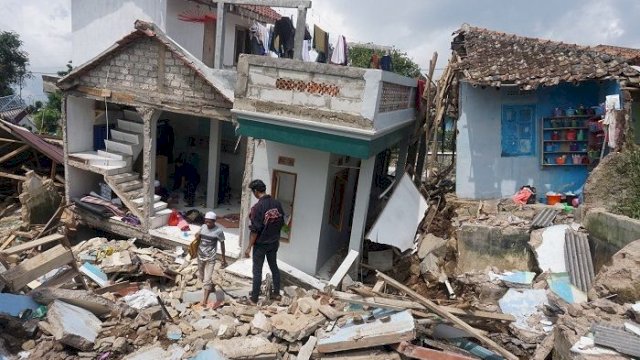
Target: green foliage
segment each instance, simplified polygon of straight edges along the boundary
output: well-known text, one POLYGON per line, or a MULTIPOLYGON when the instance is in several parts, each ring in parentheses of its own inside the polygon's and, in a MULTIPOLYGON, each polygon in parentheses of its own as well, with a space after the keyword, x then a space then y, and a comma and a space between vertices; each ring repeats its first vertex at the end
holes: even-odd
POLYGON ((614 209, 621 214, 636 219, 640 219, 640 176, 637 175, 640 174, 640 149, 634 148, 633 150, 621 153, 622 158, 616 165, 616 173, 620 175, 620 179, 624 179, 626 189, 614 209))
POLYGON ((31 76, 27 69, 29 62, 27 53, 21 49, 22 42, 16 32, 2 31, 0 34, 0 96, 13 95, 12 85, 21 85, 25 79, 31 76))
MULTIPOLYGON (((60 91, 56 91, 48 94, 48 98, 46 104, 43 105, 41 101, 36 101, 34 105, 28 108, 29 112, 33 114, 33 120, 36 127, 36 132, 46 134, 61 136, 61 128, 59 123, 61 118, 62 100, 62 94, 60 91)), ((64 76, 71 72, 73 68, 70 60, 66 65, 66 69, 56 72, 60 76, 64 76)))
MULTIPOLYGON (((405 52, 401 52, 394 48, 390 54, 392 58, 393 72, 397 73, 401 75, 414 78, 420 75, 420 66, 411 60, 405 52)), ((383 54, 379 51, 362 47, 356 46, 349 48, 349 54, 348 54, 350 66, 365 68, 369 68, 372 55, 376 52, 380 58, 383 54)))

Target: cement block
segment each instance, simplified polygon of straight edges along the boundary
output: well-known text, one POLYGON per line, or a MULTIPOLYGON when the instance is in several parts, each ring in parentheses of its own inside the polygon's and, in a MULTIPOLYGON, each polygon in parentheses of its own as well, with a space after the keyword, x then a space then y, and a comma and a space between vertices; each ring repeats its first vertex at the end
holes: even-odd
POLYGON ((307 72, 302 72, 284 69, 279 69, 278 72, 279 77, 282 78, 295 80, 310 81, 312 80, 312 74, 311 74, 307 72))
POLYGON ((276 89, 262 88, 260 91, 259 99, 263 101, 279 103, 284 104, 291 104, 293 100, 293 91, 289 90, 282 90, 276 89))
POLYGON ((276 78, 268 76, 266 76, 262 74, 251 74, 249 78, 249 84, 254 85, 269 87, 271 87, 275 88, 276 84, 276 78))
POLYGON ((292 104, 295 105, 306 107, 323 108, 327 106, 327 100, 325 96, 315 95, 303 92, 293 92, 292 104))
POLYGON ((331 98, 330 105, 331 110, 339 112, 344 112, 354 114, 359 114, 362 107, 362 102, 357 100, 342 98, 333 97, 335 98, 331 98))
POLYGON ((47 315, 47 320, 51 327, 51 332, 55 339, 66 345, 82 350, 91 350, 99 332, 100 332, 102 323, 97 317, 87 310, 81 308, 58 300, 55 300, 49 308, 47 315))
POLYGON ((278 352, 278 346, 262 336, 252 336, 250 337, 238 337, 226 340, 215 340, 208 343, 206 348, 212 348, 217 350, 229 359, 276 359, 278 352))
POLYGON ((528 246, 529 236, 527 229, 514 227, 503 228, 477 224, 464 224, 457 232, 458 247, 459 255, 458 264, 461 272, 474 271, 484 271, 487 266, 493 266, 503 271, 518 270, 529 271, 533 258, 528 246))

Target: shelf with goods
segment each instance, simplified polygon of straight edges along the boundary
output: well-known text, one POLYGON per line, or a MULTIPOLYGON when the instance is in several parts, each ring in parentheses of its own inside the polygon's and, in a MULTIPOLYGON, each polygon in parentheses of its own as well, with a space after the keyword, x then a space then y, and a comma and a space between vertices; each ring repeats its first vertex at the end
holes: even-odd
POLYGON ((596 136, 598 129, 593 128, 594 122, 597 124, 600 117, 596 115, 569 115, 565 116, 560 116, 546 117, 542 119, 541 134, 541 166, 546 167, 577 166, 593 166, 600 156, 596 157, 594 151, 598 144, 601 144, 596 136))

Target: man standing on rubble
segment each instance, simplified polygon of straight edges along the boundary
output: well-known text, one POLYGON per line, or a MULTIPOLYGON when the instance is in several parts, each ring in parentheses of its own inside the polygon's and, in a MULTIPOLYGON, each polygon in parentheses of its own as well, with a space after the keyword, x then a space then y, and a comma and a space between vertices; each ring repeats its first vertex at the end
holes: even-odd
POLYGON ((273 292, 267 296, 275 300, 280 300, 280 275, 277 263, 277 254, 281 233, 281 229, 284 224, 284 212, 279 201, 266 194, 266 186, 262 180, 253 180, 248 186, 258 201, 251 209, 249 217, 250 241, 245 253, 245 257, 249 258, 253 247, 253 278, 252 291, 250 294, 250 299, 254 304, 258 302, 262 277, 262 270, 265 258, 266 257, 269 266, 273 277, 273 292))
MULTIPOLYGON (((227 266, 225 255, 225 239, 223 231, 216 223, 217 216, 214 212, 210 211, 205 214, 204 224, 196 235, 196 240, 198 244, 197 256, 198 260, 198 275, 203 284, 204 296, 201 305, 207 306, 210 293, 216 290, 212 280, 214 270, 215 260, 217 253, 217 244, 220 242, 222 258, 222 266, 225 267, 227 266)), ((214 308, 218 307, 222 304, 218 301, 211 306, 214 308)))

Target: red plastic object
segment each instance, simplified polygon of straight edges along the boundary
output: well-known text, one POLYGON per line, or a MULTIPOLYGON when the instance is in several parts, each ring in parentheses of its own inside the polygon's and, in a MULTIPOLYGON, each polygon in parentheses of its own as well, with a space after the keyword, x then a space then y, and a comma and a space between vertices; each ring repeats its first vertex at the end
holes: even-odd
POLYGON ((556 194, 554 195, 546 195, 547 199, 547 205, 553 205, 557 204, 561 202, 561 196, 560 194, 556 194))
POLYGON ((180 216, 177 210, 175 209, 173 209, 168 219, 168 225, 171 226, 177 226, 180 220, 180 216))

